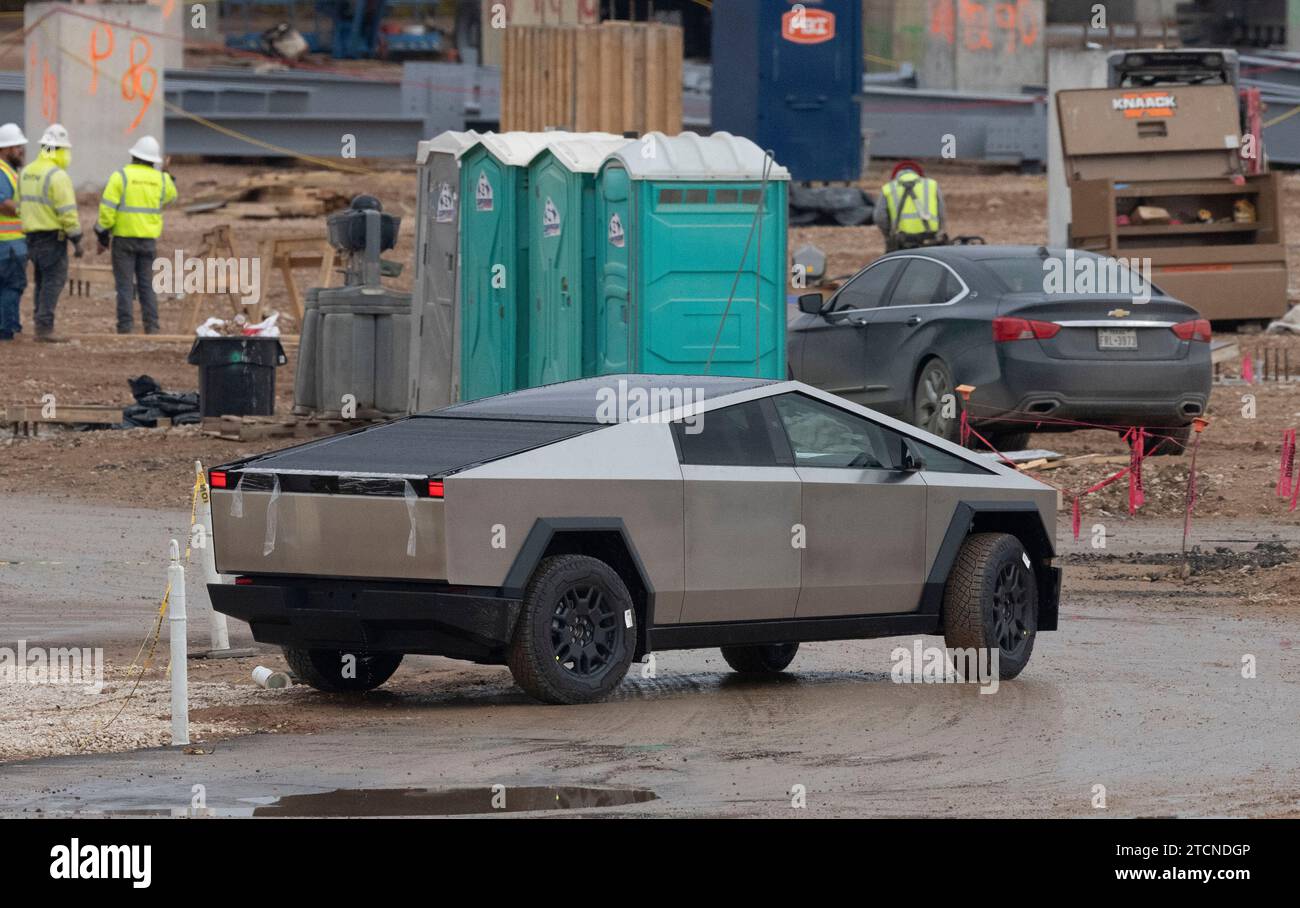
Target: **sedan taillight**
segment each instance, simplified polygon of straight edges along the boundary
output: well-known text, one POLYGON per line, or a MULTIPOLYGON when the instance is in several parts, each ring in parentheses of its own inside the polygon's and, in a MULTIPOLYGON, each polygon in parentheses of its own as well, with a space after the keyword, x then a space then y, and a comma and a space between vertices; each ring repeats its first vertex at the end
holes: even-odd
POLYGON ((1042 340, 1053 338, 1059 331, 1061 326, 1056 323, 1009 317, 999 317, 992 320, 994 342, 1003 342, 1036 338, 1042 340))
POLYGON ((1179 339, 1186 341, 1210 342, 1212 338, 1212 331, 1210 322, 1206 319, 1197 319, 1183 322, 1173 325, 1171 329, 1179 339))

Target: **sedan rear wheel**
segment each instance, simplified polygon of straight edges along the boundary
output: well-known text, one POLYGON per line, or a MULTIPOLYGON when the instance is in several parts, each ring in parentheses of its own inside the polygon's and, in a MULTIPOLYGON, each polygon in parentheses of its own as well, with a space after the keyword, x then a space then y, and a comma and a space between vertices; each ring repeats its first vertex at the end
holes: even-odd
MULTIPOLYGON (((1151 430, 1151 434, 1144 435, 1144 456, 1181 456, 1189 445, 1192 430, 1192 426, 1185 426, 1173 429, 1159 429, 1151 430)), ((1129 444, 1132 448, 1133 443, 1131 439, 1129 444)))
POLYGON ((912 417, 911 422, 918 427, 949 441, 957 441, 959 434, 959 406, 951 373, 945 363, 938 359, 931 359, 922 367, 914 389, 912 417))

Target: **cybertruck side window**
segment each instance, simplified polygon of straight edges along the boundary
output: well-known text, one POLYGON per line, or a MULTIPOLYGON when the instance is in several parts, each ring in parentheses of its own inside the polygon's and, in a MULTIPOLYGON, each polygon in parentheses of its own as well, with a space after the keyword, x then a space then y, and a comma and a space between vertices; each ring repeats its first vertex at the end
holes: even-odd
POLYGON ((706 412, 688 420, 674 423, 672 428, 681 463, 695 465, 750 466, 756 467, 789 465, 789 455, 782 450, 785 446, 773 413, 764 401, 758 400, 706 412))
POLYGON ((906 442, 914 458, 919 458, 924 464, 924 471, 934 473, 954 473, 976 475, 991 475, 993 472, 933 446, 909 437, 906 442))
POLYGON ((773 402, 793 448, 795 466, 867 469, 891 469, 893 460, 888 451, 898 444, 898 436, 888 430, 860 417, 798 393, 790 393, 776 397, 773 402))

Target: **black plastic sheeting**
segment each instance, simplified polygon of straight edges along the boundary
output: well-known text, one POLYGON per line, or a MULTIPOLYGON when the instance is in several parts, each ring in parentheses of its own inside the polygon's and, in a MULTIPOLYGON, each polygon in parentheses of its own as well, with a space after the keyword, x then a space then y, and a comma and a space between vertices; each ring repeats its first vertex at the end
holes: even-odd
POLYGON ((199 394, 195 392, 168 392, 163 390, 155 379, 147 375, 127 379, 136 403, 123 409, 123 423, 117 424, 114 428, 155 428, 160 423, 176 425, 198 424, 201 420, 199 394))
POLYGON ((592 431, 599 426, 585 423, 488 419, 456 419, 431 416, 415 416, 345 435, 334 436, 244 462, 238 469, 246 471, 316 471, 334 474, 352 473, 436 476, 592 431))

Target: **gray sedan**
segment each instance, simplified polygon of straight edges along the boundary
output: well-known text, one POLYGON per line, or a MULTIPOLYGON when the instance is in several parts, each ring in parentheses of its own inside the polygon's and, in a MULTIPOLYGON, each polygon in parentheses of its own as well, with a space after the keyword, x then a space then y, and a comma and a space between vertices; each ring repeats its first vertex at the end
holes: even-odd
POLYGON ((1211 384, 1210 325, 1191 307, 1168 296, 1118 261, 1082 251, 1023 246, 970 245, 928 248, 887 254, 859 272, 824 303, 816 293, 803 296, 789 315, 788 354, 792 377, 918 426, 949 440, 958 439, 962 399, 958 385, 974 386, 967 408, 971 424, 1001 450, 1024 448, 1031 432, 1058 432, 1094 426, 1148 428, 1148 453, 1182 453, 1193 419, 1205 413, 1211 384))

